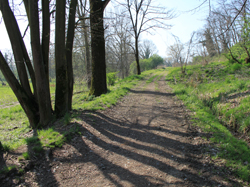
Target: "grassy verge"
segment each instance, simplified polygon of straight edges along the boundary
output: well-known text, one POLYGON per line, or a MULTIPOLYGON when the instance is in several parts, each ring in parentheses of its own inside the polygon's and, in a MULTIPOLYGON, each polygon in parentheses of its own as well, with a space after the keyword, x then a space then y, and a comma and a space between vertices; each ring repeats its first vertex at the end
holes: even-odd
POLYGON ((220 148, 220 152, 215 156, 225 160, 227 166, 233 170, 240 178, 246 181, 250 181, 250 149, 248 143, 242 139, 249 137, 250 125, 250 109, 249 105, 250 97, 249 93, 250 79, 250 70, 247 65, 231 64, 227 62, 221 63, 212 63, 206 66, 188 66, 185 75, 181 74, 180 68, 171 68, 165 80, 169 82, 175 93, 193 113, 192 115, 194 124, 199 125, 204 131, 211 132, 213 135, 211 139, 220 148))
MULTIPOLYGON (((14 105, 16 106, 11 106, 0 109, 0 140, 2 144, 5 151, 12 150, 17 148, 22 145, 29 144, 29 140, 27 140, 27 136, 37 139, 40 143, 40 148, 37 146, 38 152, 43 147, 49 147, 52 145, 60 145, 66 140, 63 132, 59 134, 53 127, 48 129, 41 130, 37 132, 38 134, 34 135, 31 128, 29 127, 28 120, 23 110, 20 105, 14 105), (43 144, 43 138, 41 138, 39 134, 53 134, 55 136, 48 136, 48 144, 43 144)), ((74 94, 73 99, 73 110, 93 110, 104 109, 111 106, 116 104, 120 98, 124 96, 129 90, 131 88, 137 84, 140 80, 146 77, 151 75, 152 71, 144 72, 140 76, 134 75, 121 80, 114 85, 109 87, 109 92, 98 97, 88 96, 88 92, 79 92, 74 94)), ((66 125, 77 116, 79 112, 75 112, 72 114, 67 114, 62 120, 61 118, 63 124, 66 125)), ((5 88, 0 87, 4 92, 6 97, 15 98, 13 93, 10 88, 6 86, 5 88)), ((53 96, 54 88, 55 88, 52 83, 51 91, 53 96)), ((7 101, 6 105, 10 104, 7 101)), ((45 135, 42 136, 46 137, 45 135)))
POLYGON ((143 78, 149 74, 150 73, 145 73, 139 76, 137 75, 130 76, 118 82, 113 86, 110 86, 107 94, 104 94, 99 97, 89 96, 87 92, 79 94, 75 94, 73 98, 73 109, 90 110, 102 110, 106 108, 116 104, 120 98, 127 94, 130 88, 131 88, 137 84, 139 80, 143 79, 143 78))

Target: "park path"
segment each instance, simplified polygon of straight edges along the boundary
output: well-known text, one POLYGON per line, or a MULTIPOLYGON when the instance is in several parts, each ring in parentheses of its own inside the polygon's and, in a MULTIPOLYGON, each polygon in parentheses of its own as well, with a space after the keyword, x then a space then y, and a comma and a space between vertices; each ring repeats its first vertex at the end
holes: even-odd
POLYGON ((209 156, 205 156, 204 150, 209 150, 208 144, 201 137, 206 135, 191 127, 188 118, 188 113, 182 103, 171 93, 171 88, 166 84, 164 73, 159 80, 155 79, 152 83, 147 83, 144 79, 124 97, 117 105, 102 111, 93 112, 89 111, 83 111, 80 117, 73 123, 79 127, 80 135, 75 137, 61 148, 53 149, 49 160, 41 160, 39 164, 25 174, 24 186, 55 186, 114 187, 178 186, 176 187, 209 186, 240 186, 238 183, 230 179, 229 174, 221 167, 215 165, 209 156))

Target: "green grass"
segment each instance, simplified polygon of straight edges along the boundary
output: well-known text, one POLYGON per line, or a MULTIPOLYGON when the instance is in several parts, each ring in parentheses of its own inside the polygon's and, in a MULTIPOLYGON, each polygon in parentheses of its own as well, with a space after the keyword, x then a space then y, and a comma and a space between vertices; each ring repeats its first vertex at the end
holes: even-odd
POLYGON ((156 75, 153 76, 149 78, 146 82, 148 84, 152 82, 153 82, 154 79, 158 77, 157 73, 156 75))
POLYGON ((4 106, 8 106, 13 105, 13 103, 17 102, 17 98, 16 97, 9 86, 0 86, 0 105, 4 106))
MULTIPOLYGON (((19 147, 19 146, 32 143, 32 141, 36 142, 40 142, 38 147, 33 148, 37 151, 41 151, 39 147, 48 147, 61 146, 66 140, 70 134, 58 134, 55 130, 51 129, 44 130, 38 131, 38 135, 35 136, 27 139, 27 134, 29 137, 33 135, 32 130, 29 126, 28 120, 23 110, 20 105, 16 105, 0 109, 0 140, 2 144, 5 151, 13 150, 19 147)), ((115 105, 120 98, 127 94, 130 89, 137 84, 139 80, 151 75, 153 71, 143 72, 141 76, 135 75, 131 76, 119 81, 113 86, 109 86, 109 92, 98 97, 88 96, 88 91, 82 92, 78 92, 74 94, 73 99, 73 109, 78 110, 94 110, 103 109, 115 105)), ((12 91, 8 86, 3 86, 5 87, 0 87, 0 98, 6 97, 1 102, 8 106, 9 106, 9 101, 11 100, 17 101, 12 91)), ((75 111, 71 116, 68 112, 61 120, 64 125, 70 124, 71 119, 80 115, 75 111)), ((55 83, 51 81, 50 87, 52 98, 53 101, 55 90, 55 83)), ((77 84, 76 87, 80 87, 77 84)))
POLYGON ((73 95, 73 109, 80 110, 78 109, 85 110, 94 110, 92 111, 98 110, 102 110, 106 108, 116 104, 120 98, 121 98, 129 92, 129 90, 137 84, 139 80, 143 79, 147 76, 151 76, 149 75, 152 74, 152 71, 144 72, 139 76, 137 75, 130 76, 124 79, 119 81, 113 86, 109 87, 109 90, 107 94, 104 94, 98 97, 90 96, 89 97, 88 92, 73 95))
POLYGON ((193 113, 193 120, 194 124, 199 125, 204 131, 214 133, 211 139, 220 149, 220 153, 216 156, 226 160, 226 165, 234 171, 242 179, 246 181, 250 181, 250 166, 244 163, 250 163, 250 149, 246 142, 234 136, 232 132, 237 132, 243 136, 249 136, 250 124, 250 110, 249 106, 250 96, 248 92, 250 84, 249 74, 250 70, 246 65, 239 65, 231 64, 227 62, 221 63, 212 63, 206 66, 188 66, 187 71, 185 75, 181 74, 180 68, 172 68, 166 77, 166 81, 168 81, 176 94, 193 113))

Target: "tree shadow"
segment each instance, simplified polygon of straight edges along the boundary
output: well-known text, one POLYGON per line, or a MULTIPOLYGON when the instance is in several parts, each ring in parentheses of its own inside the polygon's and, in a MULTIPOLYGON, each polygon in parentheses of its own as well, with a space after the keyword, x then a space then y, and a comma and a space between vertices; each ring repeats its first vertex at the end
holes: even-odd
POLYGON ((152 95, 167 96, 175 96, 175 94, 173 93, 162 92, 152 91, 139 91, 131 89, 128 90, 131 92, 137 94, 147 94, 152 95))
MULTIPOLYGON (((53 155, 53 159, 66 163, 90 163, 94 164, 106 179, 116 186, 124 186, 124 181, 135 186, 164 186, 168 185, 189 186, 195 186, 198 184, 205 184, 209 186, 226 186, 222 183, 212 179, 215 173, 208 172, 205 177, 194 173, 188 169, 178 169, 160 160, 154 156, 145 155, 140 152, 145 151, 151 153, 184 165, 188 165, 195 170, 205 169, 203 163, 197 159, 202 152, 201 145, 194 145, 167 138, 148 131, 151 130, 155 131, 154 127, 145 126, 138 124, 129 124, 112 119, 98 112, 84 112, 81 116, 81 120, 85 122, 86 125, 76 123, 74 124, 84 136, 77 136, 74 141, 69 142, 69 145, 73 146, 80 154, 73 159, 66 157, 53 155), (115 154, 122 158, 132 160, 147 167, 154 168, 164 173, 177 179, 175 183, 168 182, 161 177, 151 178, 151 175, 141 174, 132 171, 114 162, 97 151, 99 148, 111 154, 115 154), (157 148, 157 146, 163 147, 167 150, 171 150, 172 154, 157 148), (185 157, 176 156, 175 153, 181 153, 185 154, 185 157), (146 135, 148 137, 153 137, 150 139, 145 139, 146 135), (127 144, 124 148, 122 144, 127 144), (145 127, 147 131, 143 131, 145 127), (101 133, 101 137, 97 135, 101 133), (155 139, 162 140, 160 142, 155 139), (150 145, 156 145, 155 147, 150 145)), ((209 163, 206 167, 210 167, 216 170, 222 170, 222 168, 209 163)), ((191 136, 187 133, 182 133, 172 132, 177 135, 182 136, 191 136)))
MULTIPOLYGON (((78 154, 72 156, 56 155, 52 153, 65 148, 55 148, 52 152, 49 161, 44 157, 44 151, 39 155, 35 155, 30 164, 29 169, 34 175, 29 177, 35 177, 38 186, 61 186, 67 183, 67 180, 75 180, 74 186, 82 186, 82 184, 77 182, 79 177, 86 177, 85 165, 92 164, 96 166, 96 170, 102 175, 109 184, 119 187, 125 186, 129 184, 133 186, 166 186, 170 185, 183 186, 196 186, 202 184, 209 186, 226 186, 221 182, 217 181, 212 178, 215 174, 211 171, 207 172, 205 177, 196 173, 186 168, 179 169, 158 158, 161 157, 180 164, 187 165, 197 171, 205 168, 202 162, 197 159, 202 153, 202 145, 194 145, 159 135, 153 132, 163 132, 167 134, 172 134, 181 137, 189 137, 193 134, 183 132, 171 131, 163 127, 159 128, 147 125, 143 125, 139 123, 134 124, 112 118, 99 112, 81 111, 80 123, 75 122, 68 125, 72 128, 78 129, 78 134, 71 134, 72 138, 67 144, 75 149, 78 154), (162 176, 154 177, 149 173, 137 172, 123 166, 102 154, 106 152, 109 154, 114 154, 121 158, 133 161, 146 168, 153 168, 169 176, 176 178, 175 182, 167 181, 162 176), (60 163, 70 166, 74 164, 82 164, 83 168, 80 174, 74 174, 74 176, 65 176, 62 180, 53 168, 60 163), (102 153, 97 151, 97 149, 103 149, 102 153), (164 150, 158 148, 163 146, 164 150), (182 154, 186 157, 178 156, 182 154), (142 154, 144 152, 151 154, 142 154)), ((27 142, 28 152, 34 154, 34 146, 42 146, 42 142, 38 140, 35 145, 31 142, 27 142)), ((224 169, 211 163, 205 166, 214 170, 220 170, 224 169)), ((38 137, 37 132, 35 129, 32 137, 38 137)), ((62 134, 62 130, 54 129, 62 134)), ((237 183, 231 182, 237 186, 241 186, 237 183)), ((100 184, 102 187, 106 184, 100 184)), ((13 184, 8 186, 15 186, 13 184)))
POLYGON ((30 154, 31 160, 28 164, 25 169, 31 173, 27 174, 31 176, 29 177, 35 178, 35 182, 36 181, 38 186, 51 186, 55 187, 59 186, 57 181, 54 176, 50 168, 49 170, 47 169, 51 167, 50 166, 50 162, 46 157, 47 151, 49 151, 50 150, 45 150, 39 138, 38 137, 37 129, 33 129, 33 137, 29 138, 29 139, 33 138, 36 140, 30 141, 27 138, 26 140, 29 156, 30 154))
MULTIPOLYGON (((18 169, 14 163, 10 164, 10 162, 7 163, 6 159, 8 159, 12 157, 12 155, 15 155, 20 156, 20 154, 12 153, 12 151, 6 151, 0 140, 0 186, 16 186, 19 182, 19 178, 20 174, 18 171, 18 169), (5 152, 5 156, 4 154, 5 152), (14 183, 14 179, 15 181, 14 183)), ((11 161, 12 163, 12 158, 11 161)))

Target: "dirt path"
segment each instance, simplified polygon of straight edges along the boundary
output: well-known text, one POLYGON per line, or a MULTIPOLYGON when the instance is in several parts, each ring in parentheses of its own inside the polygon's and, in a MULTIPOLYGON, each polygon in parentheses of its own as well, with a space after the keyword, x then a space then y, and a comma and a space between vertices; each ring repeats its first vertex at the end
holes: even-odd
MULTIPOLYGON (((229 173, 219 166, 215 166, 209 156, 203 156, 204 151, 207 144, 200 136, 207 136, 204 134, 200 133, 194 129, 190 129, 186 110, 178 100, 171 94, 171 90, 165 83, 163 75, 156 88, 154 82, 146 85, 145 80, 141 82, 140 86, 134 89, 118 104, 112 108, 104 111, 92 112, 83 112, 80 118, 76 123, 80 129, 81 135, 76 137, 69 143, 60 148, 53 150, 50 156, 50 160, 43 159, 31 164, 30 169, 25 175, 23 182, 18 186, 66 186, 101 187, 105 186, 130 187, 134 186, 138 187, 155 186, 185 186, 189 187, 196 186, 240 186, 229 173)), ((208 146, 206 151, 211 151, 208 146)))

